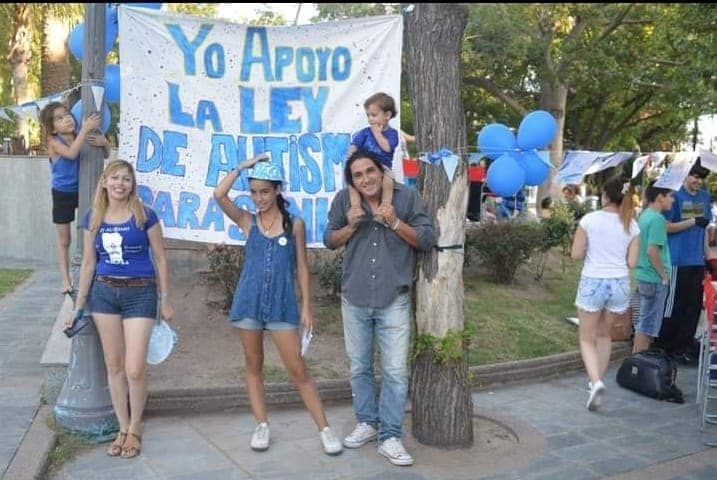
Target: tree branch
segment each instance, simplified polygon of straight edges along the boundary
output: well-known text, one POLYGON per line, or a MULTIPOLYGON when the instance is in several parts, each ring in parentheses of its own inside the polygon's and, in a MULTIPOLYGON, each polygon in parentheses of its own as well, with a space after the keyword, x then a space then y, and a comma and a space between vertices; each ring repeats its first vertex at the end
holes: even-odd
POLYGON ((600 42, 608 36, 620 26, 624 23, 624 19, 632 8, 634 4, 628 4, 622 12, 609 24, 596 41, 596 44, 600 42))
POLYGON ((527 114, 528 110, 521 105, 517 100, 505 92, 488 78, 483 77, 481 78, 474 78, 466 79, 465 84, 467 86, 476 86, 486 91, 498 99, 503 102, 517 113, 523 115, 527 114))

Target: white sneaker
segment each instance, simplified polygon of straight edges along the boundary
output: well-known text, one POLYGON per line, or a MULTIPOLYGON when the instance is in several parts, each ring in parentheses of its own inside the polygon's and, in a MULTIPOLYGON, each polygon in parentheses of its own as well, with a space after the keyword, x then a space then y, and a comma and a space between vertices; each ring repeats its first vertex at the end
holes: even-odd
POLYGON ((589 411, 595 411, 599 408, 605 389, 604 383, 600 379, 591 385, 589 396, 586 406, 589 411))
POLYGON ((343 448, 341 443, 338 438, 334 435, 333 431, 327 425, 320 433, 320 437, 324 452, 328 455, 337 455, 341 453, 343 448))
POLYGON ((356 427, 343 441, 343 445, 348 448, 357 448, 361 447, 370 441, 376 440, 378 433, 374 427, 367 423, 359 423, 356 427))
POLYGON ((411 455, 407 453, 402 444, 401 440, 395 437, 391 437, 379 444, 378 453, 388 458, 392 464, 400 466, 408 466, 413 465, 414 461, 411 455))
POLYGON ((257 424, 257 425, 251 438, 250 446, 252 450, 259 451, 264 451, 269 448, 270 440, 270 434, 269 425, 265 422, 257 424))

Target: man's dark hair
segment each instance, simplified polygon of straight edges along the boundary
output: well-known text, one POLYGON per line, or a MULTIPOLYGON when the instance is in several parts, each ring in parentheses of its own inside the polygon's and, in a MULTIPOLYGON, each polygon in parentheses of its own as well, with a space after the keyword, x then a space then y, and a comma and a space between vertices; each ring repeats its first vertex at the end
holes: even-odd
POLYGON ((655 201, 659 195, 668 195, 672 190, 667 188, 659 187, 655 187, 656 180, 652 180, 648 185, 645 190, 644 196, 648 203, 651 203, 655 201))
POLYGON ((702 166, 699 156, 696 161, 692 167, 689 173, 690 176, 695 176, 704 179, 709 175, 709 170, 702 166))
POLYGON ((365 158, 371 160, 382 173, 383 171, 383 165, 375 154, 366 150, 358 150, 350 156, 346 162, 344 170, 345 180, 348 185, 354 186, 353 179, 351 173, 351 165, 357 160, 365 158))

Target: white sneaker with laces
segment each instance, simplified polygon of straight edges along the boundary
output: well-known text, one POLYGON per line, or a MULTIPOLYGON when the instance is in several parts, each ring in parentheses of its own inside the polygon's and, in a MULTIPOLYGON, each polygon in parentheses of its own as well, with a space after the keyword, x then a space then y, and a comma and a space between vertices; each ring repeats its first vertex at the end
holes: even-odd
POLYGON ((338 438, 334 435, 333 431, 327 425, 320 433, 320 437, 324 452, 328 455, 337 455, 341 453, 343 448, 341 443, 338 438))
POLYGON ((391 437, 379 444, 378 453, 388 458, 391 463, 398 466, 408 466, 413 465, 414 461, 412 456, 408 454, 402 444, 401 440, 395 437, 391 437))
POLYGON ((600 406, 605 389, 604 383, 600 379, 591 385, 589 396, 586 406, 589 411, 596 411, 600 406))
POLYGON ((250 441, 250 446, 252 450, 259 451, 264 451, 269 448, 270 440, 270 431, 268 423, 262 422, 256 426, 250 441))
POLYGON ((370 441, 376 440, 378 432, 374 427, 367 423, 359 423, 354 430, 343 440, 343 445, 348 448, 357 448, 361 447, 370 441))

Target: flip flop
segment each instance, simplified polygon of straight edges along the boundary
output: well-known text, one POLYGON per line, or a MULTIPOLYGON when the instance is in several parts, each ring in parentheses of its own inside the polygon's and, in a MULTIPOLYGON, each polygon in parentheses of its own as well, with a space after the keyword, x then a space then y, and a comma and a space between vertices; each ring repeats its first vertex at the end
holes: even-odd
POLYGON ((68 295, 72 296, 75 292, 75 291, 74 287, 70 286, 72 287, 65 289, 61 291, 61 295, 64 296, 64 295, 68 295))

